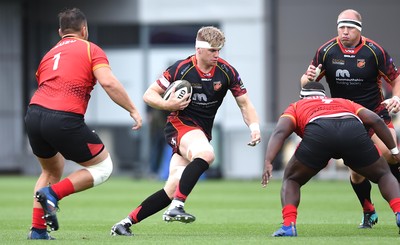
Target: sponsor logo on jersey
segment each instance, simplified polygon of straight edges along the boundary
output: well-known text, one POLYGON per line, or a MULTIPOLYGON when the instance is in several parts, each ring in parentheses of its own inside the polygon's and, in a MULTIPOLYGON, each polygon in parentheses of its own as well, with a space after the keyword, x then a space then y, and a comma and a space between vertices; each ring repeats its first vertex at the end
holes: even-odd
POLYGON ((189 64, 187 65, 182 69, 180 73, 182 76, 186 73, 188 69, 192 67, 192 66, 193 65, 189 64))
POLYGON ((208 100, 206 94, 202 93, 194 93, 192 96, 192 101, 205 102, 209 101, 208 100))
POLYGON ((366 64, 365 59, 357 59, 357 67, 360 68, 364 68, 365 66, 365 62, 366 64))
POLYGON ((375 50, 377 49, 375 45, 372 43, 368 43, 368 46, 375 50))
POLYGON ((334 41, 330 43, 322 50, 325 52, 329 49, 330 49, 332 45, 336 44, 336 41, 334 41))
POLYGON ((362 84, 363 80, 364 79, 355 78, 351 78, 350 72, 348 70, 344 69, 340 69, 336 70, 336 84, 340 85, 351 86, 359 86, 362 84))
POLYGON ((338 69, 336 72, 336 77, 345 77, 350 78, 350 72, 348 70, 342 69, 338 69))
POLYGON ((200 83, 192 83, 191 82, 192 88, 201 89, 202 88, 202 84, 200 83))
POLYGON ((176 146, 176 142, 177 144, 176 139, 174 136, 173 138, 172 138, 170 143, 172 144, 170 145, 176 146))
POLYGON ((345 65, 345 60, 337 59, 332 59, 332 64, 339 65, 345 65))
POLYGON ((222 82, 220 81, 217 81, 213 82, 213 85, 214 91, 219 91, 222 87, 222 82))
POLYGON ((353 49, 344 49, 344 52, 347 53, 355 53, 355 50, 353 49))

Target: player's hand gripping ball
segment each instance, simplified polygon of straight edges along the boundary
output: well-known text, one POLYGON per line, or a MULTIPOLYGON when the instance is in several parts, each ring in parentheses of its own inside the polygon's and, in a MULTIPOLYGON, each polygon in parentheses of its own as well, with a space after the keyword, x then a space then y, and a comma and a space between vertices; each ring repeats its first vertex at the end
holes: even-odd
POLYGON ((170 84, 170 85, 166 90, 164 93, 163 98, 164 100, 168 100, 168 99, 170 96, 173 88, 175 88, 175 94, 176 98, 180 99, 184 97, 185 95, 189 93, 191 94, 192 92, 192 87, 190 83, 186 80, 177 80, 170 84))

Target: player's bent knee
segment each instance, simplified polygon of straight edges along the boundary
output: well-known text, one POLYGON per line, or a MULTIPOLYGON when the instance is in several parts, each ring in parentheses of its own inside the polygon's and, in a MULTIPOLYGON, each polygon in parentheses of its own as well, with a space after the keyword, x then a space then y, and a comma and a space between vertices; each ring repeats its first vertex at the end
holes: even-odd
POLYGON ((99 163, 98 164, 87 167, 86 168, 91 174, 93 178, 93 186, 96 186, 100 184, 105 182, 110 176, 113 170, 113 164, 110 155, 108 155, 106 159, 99 163))
POLYGON ((214 150, 213 146, 209 143, 199 142, 193 142, 188 149, 187 154, 187 159, 189 159, 191 161, 196 158, 201 158, 206 161, 210 164, 214 161, 215 157, 214 150))

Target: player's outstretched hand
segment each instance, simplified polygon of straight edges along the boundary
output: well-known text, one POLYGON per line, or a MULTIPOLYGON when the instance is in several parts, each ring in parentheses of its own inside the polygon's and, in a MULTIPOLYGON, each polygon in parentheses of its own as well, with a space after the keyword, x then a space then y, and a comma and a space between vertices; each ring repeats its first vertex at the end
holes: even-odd
POLYGON ((139 130, 142 126, 142 119, 140 115, 136 110, 135 112, 131 113, 130 112, 130 116, 134 119, 135 123, 132 128, 134 130, 139 130))
POLYGON ((246 145, 254 147, 255 146, 261 142, 261 133, 259 129, 257 130, 252 130, 251 133, 251 141, 246 145))
POLYGON ((306 74, 308 81, 315 81, 319 75, 321 71, 322 65, 323 64, 320 64, 316 67, 312 65, 309 66, 306 72, 306 74))
POLYGON ((384 104, 387 110, 391 113, 398 113, 400 110, 400 98, 397 96, 393 96, 392 98, 384 100, 382 103, 383 104, 384 104))
POLYGON ((262 181, 261 183, 263 188, 264 186, 264 189, 269 182, 269 181, 272 177, 272 173, 273 167, 272 163, 268 161, 265 161, 264 169, 262 177, 262 181))

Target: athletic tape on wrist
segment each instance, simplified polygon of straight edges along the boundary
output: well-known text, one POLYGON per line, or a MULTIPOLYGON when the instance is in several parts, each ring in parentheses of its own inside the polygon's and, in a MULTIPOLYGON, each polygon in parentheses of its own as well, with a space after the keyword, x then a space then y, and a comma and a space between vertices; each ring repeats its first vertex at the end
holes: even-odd
POLYGON ((253 123, 249 125, 249 128, 251 132, 258 131, 260 131, 260 127, 258 123, 253 123))
POLYGON ((395 155, 399 153, 399 149, 396 147, 392 149, 390 149, 390 150, 393 155, 395 155))

